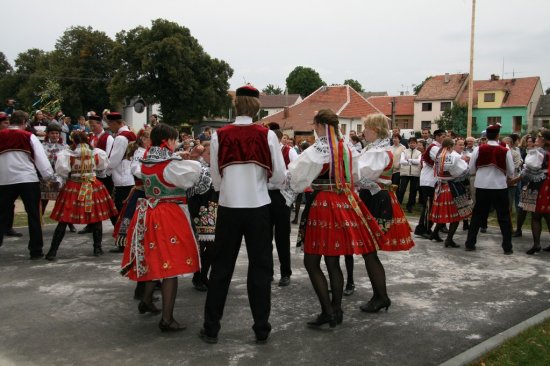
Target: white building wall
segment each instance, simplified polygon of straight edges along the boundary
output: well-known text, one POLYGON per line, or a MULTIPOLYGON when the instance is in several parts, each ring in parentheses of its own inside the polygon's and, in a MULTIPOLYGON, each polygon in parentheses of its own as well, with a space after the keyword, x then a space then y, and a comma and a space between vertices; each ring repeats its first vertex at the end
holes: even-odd
POLYGON ((451 107, 453 104, 453 100, 438 100, 436 101, 415 101, 414 106, 413 129, 416 131, 421 131, 422 127, 422 121, 431 121, 431 132, 438 128, 436 123, 433 122, 442 116, 443 111, 441 111, 441 102, 451 102, 451 107), (432 111, 422 111, 422 103, 432 103, 432 111))

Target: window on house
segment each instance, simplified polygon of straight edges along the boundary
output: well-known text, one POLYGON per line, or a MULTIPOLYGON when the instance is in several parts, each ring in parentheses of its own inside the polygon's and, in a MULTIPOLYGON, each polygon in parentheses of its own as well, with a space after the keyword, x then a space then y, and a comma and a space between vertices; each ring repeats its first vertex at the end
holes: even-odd
POLYGON ((358 135, 362 133, 362 127, 364 127, 360 124, 358 124, 356 130, 358 135))
POLYGON ((512 117, 513 125, 513 132, 521 133, 522 125, 522 116, 514 116, 512 117))
POLYGON ((484 96, 484 102, 495 102, 495 93, 485 93, 484 96))
POLYGON ((430 129, 431 131, 431 126, 432 122, 430 121, 421 121, 421 129, 430 129))
POLYGON ((542 120, 542 127, 547 129, 550 128, 550 120, 542 120))
POLYGON ((451 109, 452 105, 452 103, 450 102, 441 102, 441 105, 440 110, 443 111, 450 109, 451 109))
POLYGON ((422 111, 432 111, 432 103, 422 103, 422 111))
POLYGON ((341 126, 340 124, 340 129, 342 134, 345 135, 346 135, 347 125, 343 124, 341 126))
POLYGON ((492 125, 497 123, 501 123, 501 117, 499 116, 495 117, 487 117, 487 126, 492 125))

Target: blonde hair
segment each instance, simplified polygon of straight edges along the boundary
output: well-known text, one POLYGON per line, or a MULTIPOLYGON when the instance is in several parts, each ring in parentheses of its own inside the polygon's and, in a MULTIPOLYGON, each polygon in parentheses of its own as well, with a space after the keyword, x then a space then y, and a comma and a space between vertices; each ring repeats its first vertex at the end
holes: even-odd
POLYGON ((246 96, 237 96, 235 100, 235 104, 237 116, 244 116, 255 117, 259 111, 261 106, 260 101, 258 98, 246 96))
POLYGON ((363 121, 363 125, 365 129, 370 129, 376 131, 378 138, 384 139, 390 137, 388 122, 388 118, 384 115, 380 113, 371 114, 366 117, 363 121))

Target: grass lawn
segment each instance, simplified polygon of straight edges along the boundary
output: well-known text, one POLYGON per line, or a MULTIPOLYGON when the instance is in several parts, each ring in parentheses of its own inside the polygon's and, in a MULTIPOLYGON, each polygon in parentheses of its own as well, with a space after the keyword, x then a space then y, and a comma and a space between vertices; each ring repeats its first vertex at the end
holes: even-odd
MULTIPOLYGON (((14 227, 27 227, 28 225, 27 215, 24 211, 23 213, 16 213, 14 219, 14 227)), ((49 218, 50 212, 51 211, 46 211, 45 215, 43 216, 43 220, 44 224, 52 224, 57 223, 57 222, 49 218)))
POLYGON ((475 366, 501 366, 524 365, 535 366, 550 365, 550 318, 546 321, 529 329, 504 343, 499 347, 485 355, 482 359, 471 365, 475 366))

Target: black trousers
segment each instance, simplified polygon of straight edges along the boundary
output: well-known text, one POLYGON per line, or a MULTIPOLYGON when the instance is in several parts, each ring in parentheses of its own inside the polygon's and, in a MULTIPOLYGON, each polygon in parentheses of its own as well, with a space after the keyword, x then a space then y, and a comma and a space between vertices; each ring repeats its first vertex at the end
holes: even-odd
POLYGON ((502 247, 505 252, 512 250, 512 239, 511 220, 509 208, 509 202, 508 189, 486 189, 476 188, 476 199, 465 245, 468 248, 475 248, 478 233, 482 223, 486 221, 492 206, 495 209, 502 236, 502 247))
POLYGON ((9 210, 8 214, 6 230, 4 233, 9 230, 12 229, 13 229, 14 218, 15 214, 15 203, 12 207, 11 211, 9 210))
POLYGON ((107 190, 111 196, 113 196, 114 184, 111 177, 110 176, 106 176, 108 177, 102 178, 98 177, 97 179, 102 182, 107 190))
POLYGON ((430 186, 420 186, 420 202, 422 206, 422 210, 419 218, 419 222, 415 229, 415 234, 420 234, 428 232, 431 228, 431 223, 429 220, 429 216, 430 212, 433 202, 435 192, 435 188, 430 186))
POLYGON ((20 196, 24 204, 25 210, 27 213, 30 241, 29 239, 28 247, 31 256, 37 256, 42 254, 43 242, 42 229, 40 219, 40 185, 37 181, 32 183, 21 183, 17 184, 0 186, 0 245, 2 245, 4 233, 6 232, 13 220, 13 212, 12 208, 18 196, 20 196))
POLYGON ((205 306, 205 313, 204 328, 209 336, 217 336, 219 331, 229 287, 241 245, 243 235, 245 240, 249 262, 247 277, 247 286, 249 301, 254 321, 253 328, 257 337, 262 338, 266 337, 272 328, 269 322, 271 303, 271 278, 273 274, 273 262, 270 226, 269 205, 256 208, 231 208, 219 206, 218 211, 213 249, 212 268, 209 281, 209 286, 205 306))
POLYGON ((127 198, 131 190, 134 186, 132 185, 130 186, 116 186, 114 192, 114 200, 115 206, 118 212, 120 212, 123 206, 124 202, 127 198))
POLYGON ((291 226, 290 221, 291 209, 286 204, 285 198, 282 195, 279 190, 268 190, 271 201, 271 204, 269 205, 270 213, 272 240, 274 235, 274 237, 280 264, 280 272, 281 276, 291 276, 292 273, 291 268, 290 241, 291 226))
POLYGON ((419 178, 418 176, 407 176, 401 175, 400 179, 398 195, 398 200, 400 204, 403 202, 404 197, 407 187, 410 183, 409 193, 409 197, 406 206, 408 209, 412 209, 416 202, 416 197, 418 192, 419 178))

